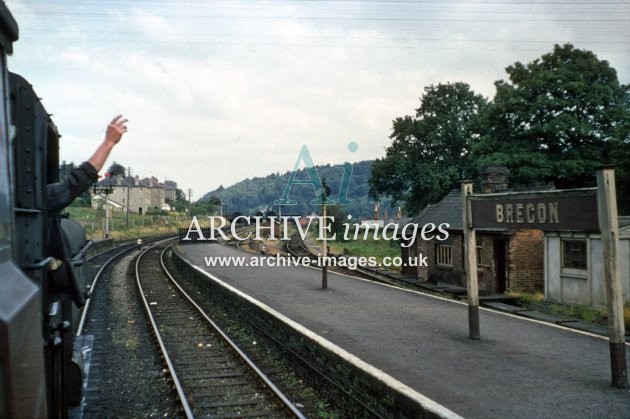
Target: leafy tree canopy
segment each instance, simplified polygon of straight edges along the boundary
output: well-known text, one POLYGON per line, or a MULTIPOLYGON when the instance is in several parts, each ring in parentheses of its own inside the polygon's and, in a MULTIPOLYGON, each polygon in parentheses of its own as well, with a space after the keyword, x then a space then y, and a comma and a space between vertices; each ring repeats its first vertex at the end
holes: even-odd
POLYGON ((486 99, 472 91, 467 83, 453 83, 433 85, 427 87, 414 117, 408 115, 394 120, 391 138, 393 143, 387 148, 385 157, 374 162, 372 166, 372 176, 370 180, 370 196, 375 197, 389 195, 394 202, 405 202, 406 210, 411 213, 418 212, 429 203, 439 201, 459 179, 472 175, 473 165, 470 156, 471 147, 477 139, 473 127, 476 116, 487 104, 486 99))
MULTIPOLYGON (((273 211, 283 215, 308 215, 321 212, 321 205, 311 205, 312 199, 317 199, 316 192, 311 184, 295 184, 290 188, 289 198, 296 201, 296 205, 289 205, 277 206, 274 202, 282 197, 286 187, 291 177, 292 172, 287 172, 283 174, 273 173, 264 177, 258 177, 244 180, 228 187, 221 186, 217 189, 205 194, 199 201, 208 201, 216 206, 223 204, 223 214, 232 214, 237 212, 250 215, 260 211, 273 211)), ((373 215, 374 201, 368 197, 367 184, 371 174, 372 160, 353 163, 346 197, 354 202, 348 205, 342 205, 344 214, 350 214, 355 218, 373 215)), ((315 165, 317 172, 321 179, 326 179, 328 185, 331 189, 331 198, 337 201, 345 171, 341 167, 328 165, 315 165)), ((302 180, 309 180, 308 174, 305 169, 299 169, 294 178, 302 180)), ((389 200, 381 200, 382 207, 389 204, 389 200)))
POLYGON ((623 158, 628 152, 630 125, 629 87, 620 85, 615 71, 607 61, 599 60, 593 52, 576 49, 571 43, 562 46, 556 45, 553 51, 526 65, 518 62, 506 69, 510 81, 499 80, 495 83, 496 93, 493 103, 485 109, 478 121, 481 138, 474 148, 478 168, 491 165, 506 166, 511 170, 511 183, 528 184, 535 182, 553 182, 558 187, 579 187, 592 183, 596 167, 604 163, 617 163, 622 178, 628 171, 628 159, 623 158))
POLYGON ((111 166, 109 167, 108 172, 111 176, 124 176, 126 171, 124 166, 116 162, 113 162, 111 166))

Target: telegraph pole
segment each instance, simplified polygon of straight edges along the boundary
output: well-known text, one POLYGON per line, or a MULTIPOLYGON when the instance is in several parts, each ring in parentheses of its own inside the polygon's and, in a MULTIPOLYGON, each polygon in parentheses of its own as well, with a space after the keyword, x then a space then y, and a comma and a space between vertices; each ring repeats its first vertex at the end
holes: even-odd
POLYGON ((188 214, 191 219, 192 219, 191 208, 191 198, 192 190, 190 187, 188 190, 188 214))
POLYGON ((128 172, 126 181, 127 185, 127 190, 126 211, 126 230, 129 230, 129 215, 130 209, 129 211, 130 204, 129 199, 130 201, 130 195, 131 169, 132 168, 128 167, 128 172))
POLYGON ((322 181, 322 239, 323 237, 321 255, 323 263, 322 270, 322 288, 325 289, 327 288, 327 252, 326 229, 326 210, 327 196, 330 192, 330 188, 326 184, 326 180, 325 177, 322 181))

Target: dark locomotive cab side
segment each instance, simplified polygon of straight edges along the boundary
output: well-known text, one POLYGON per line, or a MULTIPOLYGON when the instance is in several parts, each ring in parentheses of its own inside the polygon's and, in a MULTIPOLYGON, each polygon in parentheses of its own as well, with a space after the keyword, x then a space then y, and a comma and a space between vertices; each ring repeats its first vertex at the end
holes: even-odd
MULTIPOLYGON (((69 404, 79 402, 82 376, 80 354, 73 347, 73 324, 78 312, 67 287, 53 286, 51 271, 52 261, 49 241, 51 214, 47 210, 47 184, 59 181, 59 135, 56 127, 29 83, 21 76, 7 72, 6 55, 12 52, 12 42, 17 40, 18 28, 4 2, 0 2, 0 73, 2 96, 0 103, 0 417, 67 417, 69 404)), ((62 219, 60 223, 70 263, 78 269, 82 265, 89 243, 81 226, 72 220, 62 219)), ((84 290, 86 284, 76 284, 77 289, 84 290)))
POLYGON ((8 80, 6 56, 12 52, 12 43, 18 39, 18 26, 2 1, 0 7, 0 204, 0 396, 0 417, 43 417, 48 416, 42 332, 42 316, 41 291, 38 285, 28 278, 19 267, 16 242, 19 232, 15 227, 13 194, 15 189, 13 181, 14 169, 10 144, 11 131, 9 127, 8 80))

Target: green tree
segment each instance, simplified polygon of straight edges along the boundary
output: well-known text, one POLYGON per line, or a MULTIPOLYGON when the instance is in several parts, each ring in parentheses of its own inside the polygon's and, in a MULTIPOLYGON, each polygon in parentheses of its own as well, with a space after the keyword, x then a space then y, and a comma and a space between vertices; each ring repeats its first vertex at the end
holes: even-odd
POLYGON ((181 212, 185 212, 188 208, 188 202, 187 197, 183 191, 182 189, 176 188, 176 196, 174 204, 173 202, 173 207, 176 211, 181 212))
POLYGON ((109 167, 108 172, 111 176, 125 176, 125 171, 126 171, 124 166, 116 162, 113 162, 111 166, 109 167))
POLYGON ((211 195, 207 200, 209 203, 216 207, 218 207, 221 205, 221 201, 220 198, 215 195, 211 195))
POLYGON ((212 215, 217 212, 217 208, 212 202, 199 200, 193 203, 191 209, 191 215, 196 216, 200 216, 204 217, 207 216, 212 215))
MULTIPOLYGON (((218 198, 223 205, 223 213, 239 212, 250 215, 262 208, 270 208, 283 215, 308 215, 319 210, 317 205, 310 205, 310 201, 316 198, 315 191, 310 184, 302 185, 296 184, 292 186, 289 197, 296 201, 298 205, 285 205, 280 208, 273 202, 281 197, 291 175, 291 171, 283 174, 273 173, 265 177, 258 177, 244 180, 228 187, 221 187, 204 195, 200 200, 207 200, 213 197, 218 198)), ((367 197, 367 183, 371 173, 372 161, 360 161, 352 164, 352 173, 346 197, 354 202, 348 205, 343 205, 344 211, 356 218, 362 216, 370 216, 375 203, 367 197)), ((321 178, 326 178, 331 190, 331 199, 337 201, 340 192, 345 193, 341 188, 342 178, 346 175, 343 167, 327 165, 314 166, 321 178)), ((296 179, 309 179, 304 169, 300 169, 297 173, 296 179)), ((380 200, 383 206, 388 205, 390 201, 380 200)))
MULTIPOLYGON (((553 51, 526 65, 518 62, 506 69, 510 81, 497 80, 495 100, 478 119, 481 139, 474 149, 478 167, 493 165, 506 166, 511 170, 511 183, 528 184, 535 182, 553 182, 558 187, 580 187, 592 183, 595 168, 604 163, 617 163, 622 178, 628 175, 628 148, 630 124, 629 88, 619 84, 616 72, 607 61, 599 60, 595 54, 589 51, 577 49, 572 44, 556 45, 553 51)), ((619 184, 627 189, 628 181, 619 184)))
POLYGON ((343 236, 345 229, 345 224, 349 223, 347 217, 348 213, 344 210, 343 206, 337 204, 333 205, 327 205, 326 207, 327 217, 333 217, 325 222, 330 225, 330 236, 336 233, 336 241, 343 241, 343 236))
POLYGON ((406 210, 411 213, 418 212, 428 204, 440 200, 459 179, 472 175, 473 165, 470 158, 471 147, 477 139, 473 129, 473 122, 477 115, 487 104, 486 99, 472 91, 467 83, 459 82, 427 86, 415 117, 409 116, 399 117, 393 121, 392 144, 387 148, 385 158, 374 160, 370 182, 370 195, 377 200, 379 196, 391 196, 393 205, 404 201, 406 210))

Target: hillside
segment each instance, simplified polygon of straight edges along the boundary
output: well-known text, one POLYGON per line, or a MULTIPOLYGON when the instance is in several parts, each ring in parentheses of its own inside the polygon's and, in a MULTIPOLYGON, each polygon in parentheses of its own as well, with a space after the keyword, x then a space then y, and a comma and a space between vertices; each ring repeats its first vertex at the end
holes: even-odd
MULTIPOLYGON (((208 201, 214 197, 219 198, 224 205, 223 209, 225 213, 239 212, 245 214, 250 214, 271 209, 278 214, 278 206, 273 203, 281 198, 292 173, 288 171, 283 174, 277 173, 266 176, 247 179, 225 188, 221 187, 204 195, 199 201, 208 201)), ((368 197, 368 182, 370 178, 372 161, 363 161, 352 164, 352 171, 347 194, 347 199, 355 201, 351 204, 343 206, 344 213, 351 214, 355 218, 372 216, 374 209, 374 200, 368 197)), ((309 184, 293 184, 288 198, 297 201, 296 205, 282 207, 282 214, 305 215, 320 211, 316 206, 310 205, 310 201, 316 198, 314 188, 309 184)), ((330 197, 337 202, 344 171, 341 167, 326 165, 316 167, 320 178, 325 178, 331 189, 330 197)), ((306 169, 300 169, 296 175, 295 180, 309 180, 306 169)), ((389 200, 381 203, 383 209, 389 207, 389 200)))

